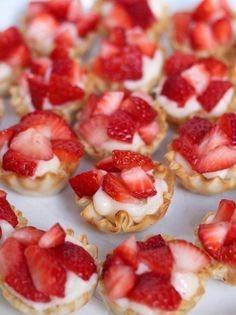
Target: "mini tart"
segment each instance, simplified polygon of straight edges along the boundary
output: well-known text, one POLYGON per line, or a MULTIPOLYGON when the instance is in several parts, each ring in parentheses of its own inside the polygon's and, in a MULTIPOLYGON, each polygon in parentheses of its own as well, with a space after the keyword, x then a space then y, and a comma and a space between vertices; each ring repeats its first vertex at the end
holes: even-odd
POLYGON ((236 132, 235 128, 236 114, 232 113, 225 113, 216 124, 199 117, 194 117, 181 126, 178 137, 173 140, 166 155, 167 160, 170 168, 175 174, 183 186, 187 189, 196 192, 200 194, 211 195, 232 189, 236 187, 236 147, 235 140, 236 132))
POLYGON ((154 89, 157 101, 166 113, 169 121, 176 124, 181 124, 191 117, 197 115, 214 120, 223 114, 223 113, 236 110, 236 105, 233 85, 230 80, 230 73, 229 68, 225 63, 218 59, 212 57, 204 58, 197 58, 193 55, 187 54, 180 52, 176 52, 167 59, 164 68, 164 74, 159 85, 154 89))
POLYGON ((99 292, 106 303, 113 313, 119 315, 144 315, 150 312, 150 314, 173 315, 180 315, 187 314, 197 303, 206 290, 204 289, 205 281, 209 278, 208 269, 210 266, 210 258, 200 249, 191 243, 183 240, 175 240, 167 236, 156 235, 137 243, 134 236, 120 244, 112 253, 108 255, 103 265, 103 270, 99 285, 99 292), (186 285, 185 289, 181 288, 182 283, 186 285))
POLYGON ((235 19, 235 13, 230 8, 227 1, 219 1, 213 2, 210 0, 204 0, 191 12, 178 12, 173 15, 170 20, 171 21, 170 30, 170 38, 172 46, 175 50, 180 50, 187 53, 194 53, 199 56, 209 56, 209 55, 221 57, 229 51, 234 41, 235 35, 234 27, 235 19))
POLYGON ((74 127, 75 131, 85 148, 86 153, 96 159, 105 157, 110 155, 112 150, 117 149, 124 149, 136 151, 142 154, 151 155, 158 147, 165 136, 167 131, 167 127, 165 114, 153 100, 149 95, 143 92, 135 92, 128 94, 122 91, 115 91, 113 92, 106 92, 100 96, 93 94, 90 95, 86 104, 82 110, 77 116, 77 122, 74 127))
POLYGON ((28 48, 25 43, 19 31, 16 27, 10 27, 1 32, 0 33, 0 97, 6 96, 9 94, 9 90, 12 84, 14 84, 23 69, 29 65, 31 57, 28 48))
POLYGON ((61 3, 57 3, 53 0, 47 0, 40 3, 37 1, 33 1, 29 3, 22 25, 22 30, 29 46, 36 56, 48 56, 57 45, 70 48, 70 52, 73 57, 77 57, 85 54, 90 48, 96 36, 97 27, 100 18, 98 13, 99 5, 95 5, 88 11, 84 9, 82 2, 70 0, 61 5, 61 3))
POLYGON ((64 188, 68 179, 74 171, 78 165, 83 152, 83 147, 78 141, 72 130, 61 117, 54 113, 49 111, 36 111, 23 117, 19 124, 0 132, 1 146, 0 179, 3 183, 12 189, 22 194, 37 196, 51 195, 57 193, 64 188))
POLYGON ((92 61, 92 80, 97 90, 103 92, 107 90, 127 89, 131 91, 140 90, 147 92, 151 91, 153 86, 156 84, 161 75, 164 59, 164 50, 158 46, 155 40, 154 40, 139 27, 126 30, 120 27, 118 28, 114 28, 110 31, 108 36, 102 41, 99 53, 92 61))
POLYGON ((40 110, 51 110, 62 116, 67 122, 71 122, 73 115, 83 104, 84 96, 86 93, 85 88, 89 90, 91 89, 91 85, 89 82, 88 71, 87 67, 69 57, 68 52, 61 49, 63 48, 57 48, 52 53, 51 58, 42 57, 33 60, 30 67, 22 73, 18 81, 18 84, 11 88, 11 98, 10 102, 17 114, 21 117, 37 109, 40 110))
POLYGON ((97 165, 97 169, 80 174, 70 179, 70 184, 76 194, 76 201, 79 206, 83 208, 81 215, 85 220, 101 231, 111 233, 134 232, 143 230, 150 226, 163 217, 167 211, 172 197, 174 186, 174 179, 168 168, 158 162, 153 162, 150 158, 131 151, 124 151, 114 150, 112 156, 100 161, 97 165))
MULTIPOLYGON (((33 227, 26 227, 15 231, 10 239, 23 248, 23 264, 28 266, 27 281, 26 279, 24 291, 28 298, 24 296, 20 286, 18 286, 18 292, 14 286, 14 279, 19 276, 14 273, 14 269, 2 278, 0 282, 3 297, 16 309, 24 314, 36 315, 51 314, 69 314, 79 309, 88 303, 95 291, 98 279, 96 262, 97 258, 97 246, 88 244, 87 236, 75 237, 73 230, 68 230, 64 231, 60 225, 56 224, 46 232, 37 229, 33 227), (88 282, 88 288, 84 288, 77 297, 69 296, 70 292, 66 295, 66 290, 70 290, 66 287, 67 281, 72 281, 72 276, 77 286, 71 288, 75 290, 85 286, 85 281, 88 282), (55 275, 57 282, 53 284, 47 283, 43 277, 43 273, 47 272, 47 279, 50 278, 50 268, 53 263, 58 273, 55 275), (37 291, 37 297, 44 300, 39 302, 35 302, 30 295, 33 289, 37 291), (42 261, 48 259, 45 252, 53 255, 53 260, 48 260, 48 265, 42 261), (84 266, 78 271, 78 261, 80 261, 80 267, 82 264, 89 264, 87 270, 84 266), (66 254, 72 254, 74 260, 68 261, 66 254), (34 285, 34 275, 38 275, 37 285, 34 285), (57 289, 61 296, 49 293, 55 292, 57 289), (13 284, 12 286, 10 280, 13 277, 13 284), (49 302, 49 307, 43 306, 49 302), (30 282, 31 288, 26 287, 30 282), (47 266, 49 270, 42 269, 47 266), (39 284, 41 291, 37 288, 39 284), (62 301, 67 298, 68 301, 62 301), (38 264, 34 263, 38 260, 38 264), (37 260, 32 259, 37 257, 37 260)), ((12 250, 8 242, 8 244, 9 251, 12 250)), ((21 272, 22 265, 18 267, 21 272)), ((0 250, 0 255, 5 255, 0 250)), ((16 252, 16 259, 18 258, 16 252)))
POLYGON ((212 258, 213 262, 210 271, 212 277, 216 279, 220 280, 232 285, 236 285, 236 262, 235 258, 236 254, 236 245, 235 226, 236 210, 236 206, 235 202, 231 200, 223 199, 219 204, 218 209, 216 213, 212 212, 208 213, 203 219, 201 223, 198 227, 196 232, 197 236, 197 241, 201 246, 212 258), (218 235, 217 239, 213 238, 217 236, 218 235))

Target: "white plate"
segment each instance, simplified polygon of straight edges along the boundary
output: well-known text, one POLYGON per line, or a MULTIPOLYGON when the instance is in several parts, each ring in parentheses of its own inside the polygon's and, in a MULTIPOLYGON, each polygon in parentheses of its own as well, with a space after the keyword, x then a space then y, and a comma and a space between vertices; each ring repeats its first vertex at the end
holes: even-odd
MULTIPOLYGON (((72 227, 78 234, 85 233, 88 235, 90 242, 94 242, 98 246, 100 258, 104 258, 105 254, 128 236, 122 235, 106 235, 95 230, 83 221, 74 202, 74 194, 68 186, 63 192, 56 196, 44 198, 35 198, 25 197, 8 190, 8 198, 12 204, 22 211, 28 219, 30 224, 34 225, 40 228, 47 228, 58 221, 65 227, 72 227)), ((194 239, 193 231, 195 226, 199 223, 203 215, 210 210, 215 210, 219 201, 223 198, 228 198, 235 199, 235 192, 229 192, 212 197, 196 195, 184 190, 180 187, 176 186, 174 197, 166 217, 152 227, 145 231, 137 234, 137 238, 141 239, 144 235, 156 233, 165 233, 190 240, 194 239)), ((236 315, 236 288, 231 287, 220 282, 212 280, 208 282, 205 294, 198 304, 191 313, 191 315, 236 315)), ((16 23, 20 13, 27 2, 26 0, 0 0, 0 28, 16 23)), ((79 312, 75 312, 74 315, 108 315, 109 313, 97 295, 79 312)), ((169 0, 168 2, 172 11, 189 8, 200 1, 192 0, 169 0)), ((8 107, 4 120, 1 124, 1 129, 9 126, 18 121, 12 110, 8 107)), ((20 314, 12 308, 0 297, 0 315, 16 315, 20 314)), ((168 137, 154 156, 157 159, 162 159, 171 136, 171 130, 168 137)), ((91 168, 93 162, 87 158, 82 161, 79 170, 80 172, 91 168)), ((84 0, 87 4, 94 0, 84 0)))

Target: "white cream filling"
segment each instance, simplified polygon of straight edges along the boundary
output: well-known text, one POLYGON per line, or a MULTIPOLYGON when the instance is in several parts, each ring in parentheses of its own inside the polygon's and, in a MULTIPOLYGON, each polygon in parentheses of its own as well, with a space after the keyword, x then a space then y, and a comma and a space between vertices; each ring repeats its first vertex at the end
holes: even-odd
POLYGON ((11 79, 12 75, 13 75, 13 71, 11 66, 4 62, 0 62, 0 81, 3 81, 11 79))
POLYGON ((127 150, 138 151, 141 147, 145 145, 145 144, 137 132, 136 132, 133 137, 133 139, 132 143, 128 143, 120 141, 114 140, 108 140, 101 145, 101 149, 103 149, 110 152, 116 149, 123 150, 127 150))
POLYGON ((147 1, 150 8, 154 16, 158 19, 162 18, 165 12, 164 11, 165 9, 165 5, 163 1, 161 0, 149 0, 147 1))
POLYGON ((127 212, 131 216, 135 222, 139 222, 147 215, 153 214, 160 208, 163 203, 163 194, 169 190, 165 181, 157 178, 155 181, 154 185, 156 189, 157 193, 155 196, 149 197, 144 200, 138 200, 137 198, 137 203, 125 203, 119 202, 113 199, 100 188, 93 196, 93 202, 96 212, 102 216, 114 216, 118 211, 123 210, 127 212))
POLYGON ((143 56, 142 59, 143 63, 142 68, 142 72, 143 74, 141 79, 137 80, 125 80, 124 85, 127 89, 131 90, 135 90, 139 89, 146 88, 151 82, 159 77, 163 66, 163 60, 164 62, 163 54, 160 50, 156 50, 156 51, 153 57, 151 58, 147 56, 143 56))
POLYGON ((183 300, 190 300, 197 291, 199 287, 199 280, 198 276, 194 273, 190 272, 187 272, 173 271, 171 277, 171 283, 181 296, 183 300))
POLYGON ((1 238, 0 239, 0 245, 3 244, 6 239, 10 237, 14 230, 14 229, 10 223, 9 223, 5 220, 0 220, 0 226, 2 234, 1 238))
POLYGON ((214 108, 209 112, 209 116, 213 116, 216 117, 220 116, 224 113, 225 113, 228 107, 232 101, 234 93, 234 91, 233 87, 229 89, 228 89, 224 95, 214 108))
POLYGON ((47 161, 44 161, 42 160, 38 162, 37 167, 35 173, 33 177, 38 177, 42 176, 47 173, 58 173, 58 172, 60 168, 60 161, 56 155, 53 155, 53 158, 47 161))

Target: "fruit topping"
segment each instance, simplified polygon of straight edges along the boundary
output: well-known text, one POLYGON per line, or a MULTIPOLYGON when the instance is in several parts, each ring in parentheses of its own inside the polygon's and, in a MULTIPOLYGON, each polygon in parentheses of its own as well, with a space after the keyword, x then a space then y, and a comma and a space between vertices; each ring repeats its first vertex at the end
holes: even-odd
POLYGON ((150 157, 143 155, 142 154, 126 150, 114 150, 112 153, 112 157, 114 165, 114 166, 120 170, 125 170, 140 166, 144 171, 149 171, 153 169, 154 168, 154 164, 150 157))
POLYGON ((63 244, 65 240, 66 234, 63 228, 58 223, 54 225, 48 230, 48 231, 41 236, 38 243, 41 248, 52 248, 57 246, 63 244))
POLYGON ((67 141, 59 139, 60 140, 53 140, 52 143, 52 149, 54 154, 64 163, 75 163, 83 156, 84 152, 83 146, 76 140, 69 140, 67 141))
POLYGON ((12 235, 12 237, 25 246, 34 245, 38 244, 38 243, 40 239, 44 233, 44 231, 38 229, 32 226, 27 226, 15 230, 12 235))
POLYGON ((16 215, 11 206, 7 200, 6 197, 6 193, 2 191, 0 192, 4 194, 0 196, 0 220, 4 220, 6 221, 14 227, 16 227, 18 223, 17 215, 16 215))
POLYGON ((125 263, 132 266, 136 268, 137 267, 138 251, 138 246, 136 241, 135 236, 133 236, 123 242, 115 249, 114 253, 120 257, 125 263))
POLYGON ((232 145, 236 145, 236 114, 234 113, 225 113, 220 119, 219 123, 220 127, 226 134, 231 140, 232 145))
POLYGON ((166 60, 165 67, 165 72, 167 76, 177 75, 194 65, 197 61, 196 57, 190 54, 186 54, 178 51, 173 54, 166 60))

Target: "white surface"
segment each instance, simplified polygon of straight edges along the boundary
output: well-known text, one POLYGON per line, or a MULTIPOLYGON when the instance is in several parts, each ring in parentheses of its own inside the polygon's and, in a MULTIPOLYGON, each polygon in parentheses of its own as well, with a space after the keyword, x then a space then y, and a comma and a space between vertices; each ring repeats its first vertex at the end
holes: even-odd
MULTIPOLYGON (((72 227, 78 233, 86 233, 89 237, 90 242, 94 242, 98 246, 100 259, 104 257, 105 253, 121 242, 127 236, 123 235, 106 235, 94 230, 80 218, 79 212, 74 202, 74 194, 68 186, 62 193, 54 197, 44 198, 36 198, 24 197, 6 189, 8 192, 8 198, 18 209, 22 210, 25 216, 29 219, 29 223, 40 228, 46 228, 58 221, 66 227, 72 227)), ((166 233, 175 236, 179 236, 189 240, 193 240, 193 230, 205 213, 211 210, 215 210, 220 199, 225 198, 236 198, 235 192, 229 192, 212 197, 196 195, 184 190, 178 186, 176 186, 174 197, 168 212, 164 219, 160 221, 152 227, 142 233, 138 233, 137 237, 141 239, 144 235, 156 233, 166 233)), ((206 287, 206 293, 192 312, 191 315, 236 315, 236 288, 231 287, 216 281, 209 281, 206 287)), ((26 2, 25 0, 0 0, 0 27, 4 27, 10 25, 15 21, 21 9, 26 2)), ((74 315, 107 315, 109 314, 105 307, 101 302, 99 297, 94 297, 90 303, 79 312, 74 313, 74 315)), ((181 0, 168 0, 172 10, 189 7, 192 3, 196 3, 199 1, 181 0)), ((4 300, 0 298, 0 315, 17 315, 19 313, 9 306, 4 300)), ((1 123, 1 128, 9 126, 13 123, 17 122, 17 118, 11 109, 8 109, 5 120, 1 123)), ((170 134, 154 157, 161 160, 166 150, 166 146, 170 138, 170 134)), ((79 170, 82 171, 90 168, 92 164, 90 159, 86 158, 82 162, 79 170)), ((87 4, 91 0, 85 0, 87 4)))

